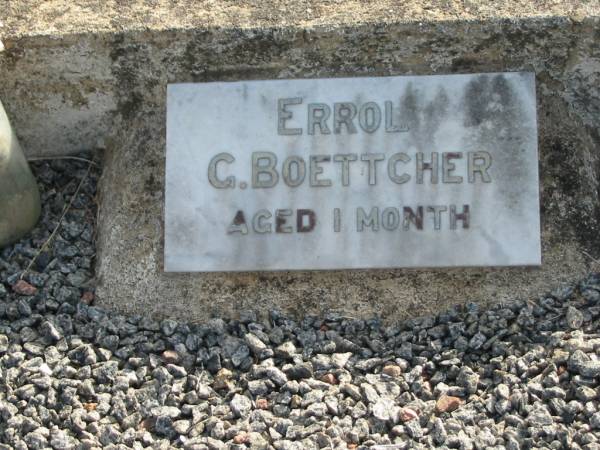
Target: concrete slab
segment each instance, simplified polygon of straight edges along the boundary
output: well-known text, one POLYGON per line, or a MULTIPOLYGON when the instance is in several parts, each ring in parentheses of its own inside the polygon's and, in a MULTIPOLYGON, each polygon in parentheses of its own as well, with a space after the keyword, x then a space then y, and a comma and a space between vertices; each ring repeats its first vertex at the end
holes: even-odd
POLYGON ((466 301, 495 302, 511 298, 525 298, 577 278, 590 267, 589 257, 600 257, 598 186, 600 176, 598 123, 600 111, 599 70, 600 66, 599 27, 600 6, 594 3, 566 2, 545 9, 539 2, 522 2, 458 8, 458 2, 432 2, 419 9, 417 1, 400 9, 395 2, 290 2, 260 7, 255 2, 234 2, 212 10, 199 8, 188 14, 175 14, 165 1, 142 8, 143 2, 132 2, 130 8, 78 7, 60 9, 66 2, 13 2, 2 13, 4 51, 0 53, 0 95, 29 154, 64 153, 92 145, 106 147, 105 170, 101 184, 97 268, 99 304, 124 311, 202 321, 215 314, 234 316, 246 308, 265 312, 276 308, 300 315, 335 310, 350 316, 380 315, 389 321, 442 308, 449 304, 466 301), (541 269, 398 270, 216 274, 165 274, 163 269, 165 126, 166 83, 260 79, 496 72, 527 71, 536 73, 538 102, 543 262, 541 269))

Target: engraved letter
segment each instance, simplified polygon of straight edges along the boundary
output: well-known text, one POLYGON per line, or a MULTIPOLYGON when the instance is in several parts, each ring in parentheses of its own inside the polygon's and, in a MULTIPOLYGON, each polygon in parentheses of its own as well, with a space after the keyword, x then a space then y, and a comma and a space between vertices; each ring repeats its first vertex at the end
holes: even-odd
POLYGON ((298 97, 294 98, 288 98, 278 99, 278 135, 298 135, 302 134, 302 128, 286 128, 286 121, 292 118, 292 112, 287 110, 285 106, 292 105, 302 104, 302 98, 298 97))
POLYGON ((436 230, 440 230, 441 228, 441 213, 447 210, 447 206, 443 206, 433 205, 434 206, 429 206, 427 207, 427 211, 433 213, 434 225, 434 229, 436 230))
POLYGON ((341 228, 341 213, 339 208, 334 208, 333 213, 334 211, 334 232, 340 232, 341 228))
POLYGON ((308 135, 315 135, 315 126, 318 125, 320 130, 320 134, 330 134, 330 131, 327 125, 327 121, 331 113, 330 107, 328 105, 320 103, 310 103, 308 106, 308 135))
POLYGON ((229 176, 222 180, 218 178, 217 173, 217 166, 218 162, 223 161, 228 163, 232 163, 235 159, 231 154, 227 153, 219 153, 211 159, 208 168, 208 178, 210 183, 213 187, 221 189, 226 188, 235 188, 235 176, 229 176))
POLYGON ((373 102, 369 102, 362 105, 359 112, 359 122, 360 126, 364 131, 368 133, 372 133, 376 131, 379 127, 381 122, 381 111, 377 103, 373 102))
POLYGON ((365 226, 367 227, 371 227, 374 232, 379 230, 379 211, 377 207, 373 207, 368 216, 365 212, 362 207, 357 207, 357 231, 362 232, 365 226))
POLYGON ((431 184, 438 184, 438 152, 431 152, 431 162, 424 162, 424 156, 422 152, 417 152, 416 171, 416 184, 423 184, 423 173, 426 169, 431 171, 431 184))
POLYGON ((228 234, 238 233, 238 232, 245 236, 248 232, 248 229, 243 211, 242 210, 238 210, 227 230, 228 234))
POLYGON ((396 171, 397 162, 400 161, 404 163, 408 163, 410 161, 410 157, 405 153, 395 153, 389 158, 388 163, 388 173, 389 177, 394 183, 401 184, 405 183, 409 181, 411 177, 409 174, 405 173, 402 175, 398 175, 396 171))
POLYGON ((330 155, 310 155, 310 187, 325 187, 333 185, 330 179, 318 179, 317 176, 323 172, 323 168, 318 163, 325 162, 329 162, 331 159, 330 155))
POLYGON ((417 209, 417 213, 415 214, 411 207, 403 207, 403 230, 409 230, 411 221, 415 226, 417 230, 423 230, 423 207, 418 205, 417 209))
POLYGON ((462 159, 462 153, 458 153, 444 152, 442 155, 442 183, 462 183, 463 177, 461 176, 451 175, 451 173, 456 167, 454 163, 449 160, 454 159, 462 159))
POLYGON ((476 152, 468 152, 468 179, 469 183, 475 183, 475 174, 476 172, 480 174, 481 178, 484 183, 491 183, 491 177, 487 171, 490 167, 492 163, 492 157, 488 152, 482 151, 476 152))
POLYGON ((275 214, 276 216, 276 233, 292 233, 293 229, 291 225, 286 225, 286 217, 292 216, 293 212, 291 209, 278 209, 275 214))
POLYGON ((304 160, 298 156, 290 156, 283 162, 282 174, 285 184, 291 187, 296 187, 300 185, 304 181, 305 177, 305 173, 306 169, 304 160), (296 165, 295 177, 292 177, 292 164, 296 165))
POLYGON ((385 159, 385 155, 382 153, 366 153, 361 155, 361 160, 368 162, 369 167, 368 170, 368 185, 376 185, 376 161, 382 161, 385 159))
POLYGON ((343 102, 341 103, 334 103, 334 134, 341 134, 341 125, 345 123, 348 134, 353 134, 358 133, 353 121, 357 113, 356 106, 350 102, 343 102))
POLYGON ((275 154, 271 152, 252 152, 252 184, 253 188, 269 188, 274 186, 277 184, 279 177, 275 167, 277 162, 277 158, 275 154), (269 179, 261 179, 261 175, 265 175, 269 179), (260 161, 266 161, 268 162, 265 164, 260 164, 260 161))
POLYGON ((384 229, 391 231, 395 230, 399 226, 400 218, 398 209, 394 207, 386 207, 382 212, 382 225, 384 229))
POLYGON ((297 209, 297 232, 309 232, 313 230, 316 224, 316 216, 313 210, 307 209, 297 209), (306 225, 304 220, 305 216, 308 220, 308 222, 306 225))
POLYGON ((469 205, 463 205, 463 213, 456 213, 456 205, 450 205, 450 229, 455 230, 457 227, 457 220, 462 220, 462 229, 468 229, 470 224, 470 216, 469 205))
POLYGON ((254 231, 261 234, 267 233, 271 233, 271 223, 264 223, 263 220, 271 219, 272 215, 269 211, 265 209, 261 209, 254 215, 252 223, 254 231))
POLYGON ((389 133, 396 132, 400 132, 407 131, 406 127, 400 125, 394 124, 394 119, 393 103, 390 101, 385 101, 385 131, 389 133))
POLYGON ((342 186, 349 186, 349 162, 357 160, 357 154, 336 154, 333 158, 335 162, 342 162, 342 186))

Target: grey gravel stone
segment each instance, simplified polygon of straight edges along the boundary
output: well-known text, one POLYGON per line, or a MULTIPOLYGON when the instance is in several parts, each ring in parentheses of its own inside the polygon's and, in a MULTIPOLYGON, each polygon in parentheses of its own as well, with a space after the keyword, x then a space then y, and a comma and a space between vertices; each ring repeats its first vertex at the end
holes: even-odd
POLYGON ((313 368, 311 363, 301 363, 293 365, 283 369, 288 378, 294 380, 304 379, 312 377, 313 373, 313 368))
MULTIPOLYGON (((275 356, 286 359, 292 359, 297 352, 297 350, 295 346, 292 342, 288 341, 283 343, 275 348, 275 356)), ((271 335, 271 340, 272 338, 273 332, 271 335)))
POLYGON ((596 399, 598 396, 596 390, 589 388, 591 387, 583 386, 579 386, 576 390, 576 397, 580 400, 586 402, 596 399))
POLYGON ((593 360, 591 361, 584 361, 578 365, 578 371, 582 376, 591 378, 600 376, 600 360, 593 360))
MULTIPOLYGON (((379 320, 356 320, 333 314, 294 320, 274 311, 264 324, 255 313, 241 314, 239 322, 214 318, 200 325, 141 317, 125 317, 79 301, 85 289, 93 290, 90 255, 94 216, 75 208, 65 218, 65 228, 57 237, 56 249, 40 254, 35 270, 23 277, 39 289, 35 297, 18 296, 10 289, 55 226, 69 194, 60 194, 79 170, 88 170, 82 162, 38 163, 45 201, 40 226, 17 244, 0 250, 0 449, 53 448, 87 448, 288 449, 347 448, 350 442, 360 448, 388 449, 429 448, 495 449, 552 448, 593 449, 600 444, 600 358, 600 275, 591 274, 581 282, 531 301, 500 304, 484 310, 473 303, 456 307, 444 313, 383 327, 379 320)), ((94 184, 86 184, 83 194, 93 212, 94 184)))
POLYGON ((172 336, 176 329, 178 325, 179 324, 175 321, 170 319, 167 319, 163 320, 160 326, 162 331, 165 336, 172 336))
POLYGON ((527 420, 530 426, 539 427, 552 424, 553 420, 551 415, 547 407, 541 404, 535 404, 534 406, 527 416, 527 420))
POLYGON ((580 329, 583 323, 584 318, 582 313, 578 310, 572 306, 568 306, 566 313, 566 321, 567 325, 571 330, 575 330, 580 329))
POLYGON ((173 426, 173 419, 168 416, 162 415, 157 418, 155 424, 154 429, 159 436, 172 437, 175 433, 173 426))
POLYGON ((0 334, 0 353, 6 353, 9 344, 9 340, 7 336, 2 334, 1 336, 0 334))
POLYGON ((249 382, 248 383, 248 389, 251 393, 252 395, 256 397, 261 396, 267 394, 270 390, 268 384, 263 380, 253 380, 249 382))
POLYGON ((456 380, 458 385, 464 388, 468 394, 472 394, 476 392, 479 380, 479 375, 475 373, 472 369, 465 365, 460 371, 456 380))
POLYGON ((58 450, 70 450, 76 448, 77 442, 74 437, 70 436, 67 432, 63 430, 58 429, 52 431, 50 435, 50 445, 53 449, 58 450))
POLYGON ((173 429, 177 434, 182 435, 186 435, 190 429, 191 427, 191 421, 189 420, 180 420, 173 422, 172 427, 173 425, 173 429))
POLYGON ((230 403, 230 407, 232 411, 236 417, 245 418, 248 416, 252 408, 252 403, 250 399, 243 395, 235 394, 230 403))
POLYGON ((97 357, 92 346, 84 344, 78 347, 71 351, 68 355, 71 360, 81 365, 94 365, 97 361, 97 357))
POLYGON ((486 336, 479 332, 473 336, 469 342, 469 347, 475 350, 476 350, 480 349, 487 340, 486 336))
POLYGON ((286 384, 288 380, 286 374, 276 367, 269 367, 264 370, 264 374, 268 379, 272 381, 278 386, 282 386, 286 384))
POLYGON ((246 343, 254 355, 259 356, 261 355, 263 350, 267 348, 266 344, 259 339, 258 337, 251 333, 247 333, 244 337, 246 343))
POLYGON ((384 421, 391 420, 395 422, 398 415, 400 409, 393 400, 384 398, 378 398, 373 405, 372 409, 374 417, 384 421))
POLYGON ((444 444, 447 438, 447 433, 445 428, 444 423, 440 418, 435 418, 431 426, 431 432, 433 441, 436 445, 440 445, 444 444))
POLYGON ((62 335, 59 330, 58 330, 54 324, 48 321, 44 321, 40 327, 40 332, 41 330, 42 334, 54 341, 58 341, 62 339, 62 335))
POLYGON ((181 411, 179 408, 172 406, 160 406, 151 409, 151 414, 156 417, 164 416, 172 418, 176 418, 181 415, 181 411))

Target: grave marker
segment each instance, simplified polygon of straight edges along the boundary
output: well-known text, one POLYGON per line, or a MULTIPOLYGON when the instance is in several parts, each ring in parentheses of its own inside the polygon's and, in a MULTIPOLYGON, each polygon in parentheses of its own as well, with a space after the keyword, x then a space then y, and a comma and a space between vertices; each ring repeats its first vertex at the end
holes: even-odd
POLYGON ((536 108, 534 75, 530 73, 496 73, 467 75, 387 77, 254 81, 169 85, 167 99, 167 145, 165 227, 165 268, 168 272, 342 269, 408 267, 500 266, 541 265, 536 108))

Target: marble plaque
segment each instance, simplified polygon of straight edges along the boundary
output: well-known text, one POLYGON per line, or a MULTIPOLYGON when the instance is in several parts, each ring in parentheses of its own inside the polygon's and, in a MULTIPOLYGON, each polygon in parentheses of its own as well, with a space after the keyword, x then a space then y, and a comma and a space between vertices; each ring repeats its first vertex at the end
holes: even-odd
POLYGON ((180 272, 345 269, 372 268, 541 265, 535 78, 533 73, 492 73, 488 74, 284 80, 174 84, 168 86, 165 228, 165 271, 180 272))

